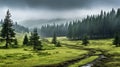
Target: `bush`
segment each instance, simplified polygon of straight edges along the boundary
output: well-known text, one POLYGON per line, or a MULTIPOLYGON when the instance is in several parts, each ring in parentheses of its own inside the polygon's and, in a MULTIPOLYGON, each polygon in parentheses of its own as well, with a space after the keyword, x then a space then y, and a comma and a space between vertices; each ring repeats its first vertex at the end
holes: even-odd
POLYGON ((82 40, 82 44, 86 46, 87 46, 88 43, 89 45, 88 36, 86 35, 84 35, 82 40))

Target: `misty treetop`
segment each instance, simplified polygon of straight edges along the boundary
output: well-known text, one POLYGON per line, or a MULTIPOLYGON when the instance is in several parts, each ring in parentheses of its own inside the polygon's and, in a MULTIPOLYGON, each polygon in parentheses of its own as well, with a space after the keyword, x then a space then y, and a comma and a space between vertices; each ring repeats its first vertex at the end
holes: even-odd
POLYGON ((71 39, 82 39, 83 35, 86 34, 90 37, 88 38, 108 38, 113 37, 115 33, 120 31, 120 7, 117 11, 117 13, 113 8, 110 12, 106 12, 102 10, 100 14, 98 15, 87 16, 87 17, 81 20, 71 22, 68 24, 69 23, 58 25, 50 25, 42 26, 41 31, 40 29, 41 35, 46 36, 51 36, 53 35, 53 31, 55 30, 57 34, 55 35, 60 36, 66 36, 71 39))

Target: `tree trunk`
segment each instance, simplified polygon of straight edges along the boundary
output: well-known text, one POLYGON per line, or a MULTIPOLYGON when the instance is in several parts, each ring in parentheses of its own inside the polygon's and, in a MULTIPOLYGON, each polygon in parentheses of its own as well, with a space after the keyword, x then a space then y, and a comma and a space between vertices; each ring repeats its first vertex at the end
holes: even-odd
POLYGON ((5 44, 6 48, 8 48, 9 44, 9 38, 7 34, 6 42, 6 46, 5 44))

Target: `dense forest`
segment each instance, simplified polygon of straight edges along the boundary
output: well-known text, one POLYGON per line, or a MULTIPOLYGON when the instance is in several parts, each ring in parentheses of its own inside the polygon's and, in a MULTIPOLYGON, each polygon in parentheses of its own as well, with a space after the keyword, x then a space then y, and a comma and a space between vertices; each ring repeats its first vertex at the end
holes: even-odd
POLYGON ((60 25, 50 25, 42 26, 40 31, 42 36, 51 36, 54 34, 51 32, 55 31, 58 37, 59 36, 66 36, 71 39, 80 39, 84 36, 82 35, 86 35, 90 36, 88 37, 92 39, 105 38, 109 38, 113 37, 115 33, 120 31, 120 27, 119 29, 120 23, 120 9, 116 9, 118 10, 116 12, 115 9, 113 9, 109 12, 106 12, 102 10, 101 9, 101 13, 98 15, 94 15, 88 16, 85 18, 84 19, 71 22, 68 25, 68 23, 60 25))
POLYGON ((41 27, 41 29, 39 29, 39 34, 44 37, 49 37, 53 36, 54 32, 55 32, 57 36, 66 36, 67 34, 68 24, 63 24, 57 25, 59 24, 47 25, 49 24, 46 25, 41 27))

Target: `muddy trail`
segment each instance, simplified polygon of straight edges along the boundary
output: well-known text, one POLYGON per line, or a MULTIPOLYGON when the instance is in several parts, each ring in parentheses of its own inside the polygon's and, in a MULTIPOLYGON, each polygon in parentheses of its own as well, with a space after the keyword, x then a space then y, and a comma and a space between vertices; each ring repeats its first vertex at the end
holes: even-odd
POLYGON ((55 64, 46 65, 34 66, 35 67, 67 67, 71 64, 75 64, 74 63, 86 58, 88 57, 84 56, 80 58, 76 58, 71 60, 65 61, 61 63, 55 64))
MULTIPOLYGON (((98 49, 86 48, 85 48, 81 46, 74 45, 64 44, 66 47, 73 49, 80 49, 89 51, 88 56, 87 54, 88 57, 93 56, 98 56, 98 58, 94 60, 93 61, 86 64, 82 66, 78 66, 81 67, 106 67, 104 64, 110 60, 110 56, 106 55, 107 51, 98 49), (97 52, 102 52, 99 54, 97 54, 97 52)), ((74 62, 77 63, 77 62, 78 61, 74 62)), ((84 59, 85 59, 85 58, 84 57, 84 59)), ((80 61, 80 60, 79 59, 79 61, 80 61)), ((68 67, 68 66, 67 65, 67 67, 68 67)))
POLYGON ((76 58, 69 60, 59 63, 55 64, 46 65, 34 66, 35 67, 67 67, 71 64, 73 64, 88 57, 90 56, 88 56, 90 53, 86 55, 84 55, 81 57, 76 58))
POLYGON ((108 57, 104 55, 105 53, 105 52, 101 50, 97 50, 88 48, 84 48, 79 46, 73 45, 63 44, 67 47, 73 49, 80 49, 89 51, 89 53, 85 55, 84 55, 81 57, 76 58, 69 60, 59 63, 55 64, 44 65, 34 66, 32 67, 68 67, 68 66, 73 64, 79 62, 79 61, 92 56, 100 56, 98 58, 93 61, 86 64, 82 66, 78 66, 81 67, 105 67, 104 64, 108 58, 108 57), (101 52, 101 54, 96 54, 96 52, 101 52))
POLYGON ((82 66, 79 67, 105 67, 104 63, 108 58, 107 57, 103 55, 99 55, 99 57, 93 61, 86 64, 82 66))

